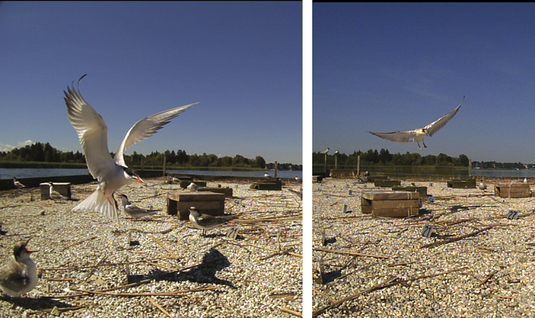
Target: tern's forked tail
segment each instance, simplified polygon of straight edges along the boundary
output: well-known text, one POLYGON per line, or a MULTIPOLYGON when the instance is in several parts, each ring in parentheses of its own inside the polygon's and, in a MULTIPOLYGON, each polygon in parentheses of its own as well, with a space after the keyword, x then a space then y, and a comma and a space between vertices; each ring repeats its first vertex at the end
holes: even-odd
POLYGON ((96 212, 106 216, 115 221, 119 220, 118 219, 118 213, 116 208, 114 204, 109 202, 103 191, 97 189, 97 190, 88 197, 74 208, 73 207, 73 211, 96 212))

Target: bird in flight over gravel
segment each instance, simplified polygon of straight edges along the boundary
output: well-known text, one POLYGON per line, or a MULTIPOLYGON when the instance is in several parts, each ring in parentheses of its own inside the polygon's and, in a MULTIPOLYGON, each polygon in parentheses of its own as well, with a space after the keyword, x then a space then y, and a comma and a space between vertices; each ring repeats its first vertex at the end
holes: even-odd
POLYGON ((30 254, 37 251, 27 249, 28 241, 22 241, 15 244, 13 251, 12 258, 7 261, 0 269, 0 288, 7 294, 12 297, 18 297, 31 291, 38 284, 38 279, 36 266, 33 260, 31 259, 30 254))
POLYGON ((441 128, 445 126, 456 114, 464 101, 465 97, 463 96, 461 103, 457 107, 447 114, 443 116, 429 124, 423 127, 411 130, 391 132, 382 133, 380 132, 369 132, 372 134, 379 137, 390 141, 399 142, 411 142, 413 141, 417 143, 421 150, 420 141, 426 149, 427 147, 424 141, 424 137, 427 136, 431 137, 434 134, 441 128))
MULTIPOLYGON (((107 139, 107 127, 103 119, 83 97, 78 89, 71 85, 64 94, 69 120, 77 133, 84 153, 89 172, 99 183, 97 189, 88 197, 74 208, 75 211, 99 212, 116 221, 118 220, 118 204, 113 195, 115 191, 128 184, 135 182, 145 183, 140 177, 131 171, 125 163, 123 155, 126 148, 151 136, 185 110, 197 104, 193 103, 165 110, 137 121, 128 131, 113 158, 110 155, 107 139)), ((80 82, 84 75, 78 81, 78 87, 80 82)))

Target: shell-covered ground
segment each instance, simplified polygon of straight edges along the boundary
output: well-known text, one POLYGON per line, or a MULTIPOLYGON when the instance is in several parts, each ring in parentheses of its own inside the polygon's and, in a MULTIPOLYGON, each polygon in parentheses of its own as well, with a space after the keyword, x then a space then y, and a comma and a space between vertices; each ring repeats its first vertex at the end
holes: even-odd
POLYGON ((292 317, 302 312, 302 223, 301 184, 290 182, 284 185, 281 191, 256 190, 249 188, 252 182, 241 180, 208 182, 207 187, 229 187, 233 189, 233 198, 225 198, 225 213, 235 215, 236 219, 220 227, 208 231, 206 237, 189 223, 167 213, 167 194, 186 191, 176 184, 167 184, 163 178, 148 179, 145 184, 132 184, 124 187, 117 192, 125 193, 134 204, 145 208, 160 209, 157 215, 147 220, 133 220, 120 211, 119 222, 113 222, 97 213, 71 211, 75 206, 95 190, 96 184, 71 185, 73 200, 42 200, 39 188, 4 191, 0 192, 0 258, 4 263, 12 254, 12 248, 17 241, 30 239, 28 248, 40 250, 31 255, 38 267, 39 282, 36 288, 22 298, 0 298, 0 317, 48 317, 54 314, 69 317, 292 317), (232 237, 233 228, 238 231, 237 237, 232 237))

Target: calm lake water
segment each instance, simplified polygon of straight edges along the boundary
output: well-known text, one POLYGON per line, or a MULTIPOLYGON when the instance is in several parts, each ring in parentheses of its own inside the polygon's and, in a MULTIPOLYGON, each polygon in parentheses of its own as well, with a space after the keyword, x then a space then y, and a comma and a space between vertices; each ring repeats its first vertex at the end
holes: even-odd
POLYGON ((535 178, 535 170, 527 169, 518 170, 510 169, 471 169, 471 176, 480 176, 496 178, 535 178))
MULTIPOLYGON (((64 169, 30 168, 0 168, 0 179, 11 179, 15 177, 19 179, 41 177, 61 176, 82 175, 88 174, 88 169, 64 169)), ((213 176, 249 177, 263 177, 266 172, 271 176, 273 176, 274 171, 220 171, 198 170, 167 170, 168 173, 179 174, 191 174, 213 176)), ((302 179, 302 171, 282 171, 278 170, 277 176, 284 179, 294 179, 296 176, 302 179)))

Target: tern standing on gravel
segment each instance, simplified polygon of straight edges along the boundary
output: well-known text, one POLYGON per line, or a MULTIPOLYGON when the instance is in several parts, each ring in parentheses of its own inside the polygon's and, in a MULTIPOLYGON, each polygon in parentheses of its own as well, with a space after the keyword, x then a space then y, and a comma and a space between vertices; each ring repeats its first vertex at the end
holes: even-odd
MULTIPOLYGON (((116 190, 135 181, 143 183, 141 178, 128 169, 123 157, 124 152, 126 148, 151 136, 181 113, 197 103, 190 104, 169 109, 147 117, 138 121, 130 128, 118 149, 113 159, 111 158, 107 141, 107 127, 101 115, 96 112, 91 105, 86 102, 79 91, 73 85, 64 91, 69 120, 77 132, 85 157, 89 172, 99 183, 96 191, 75 207, 73 210, 84 211, 95 211, 105 215, 116 221, 118 220, 118 204, 113 195, 116 190)), ((78 83, 85 75, 78 79, 78 83)))

